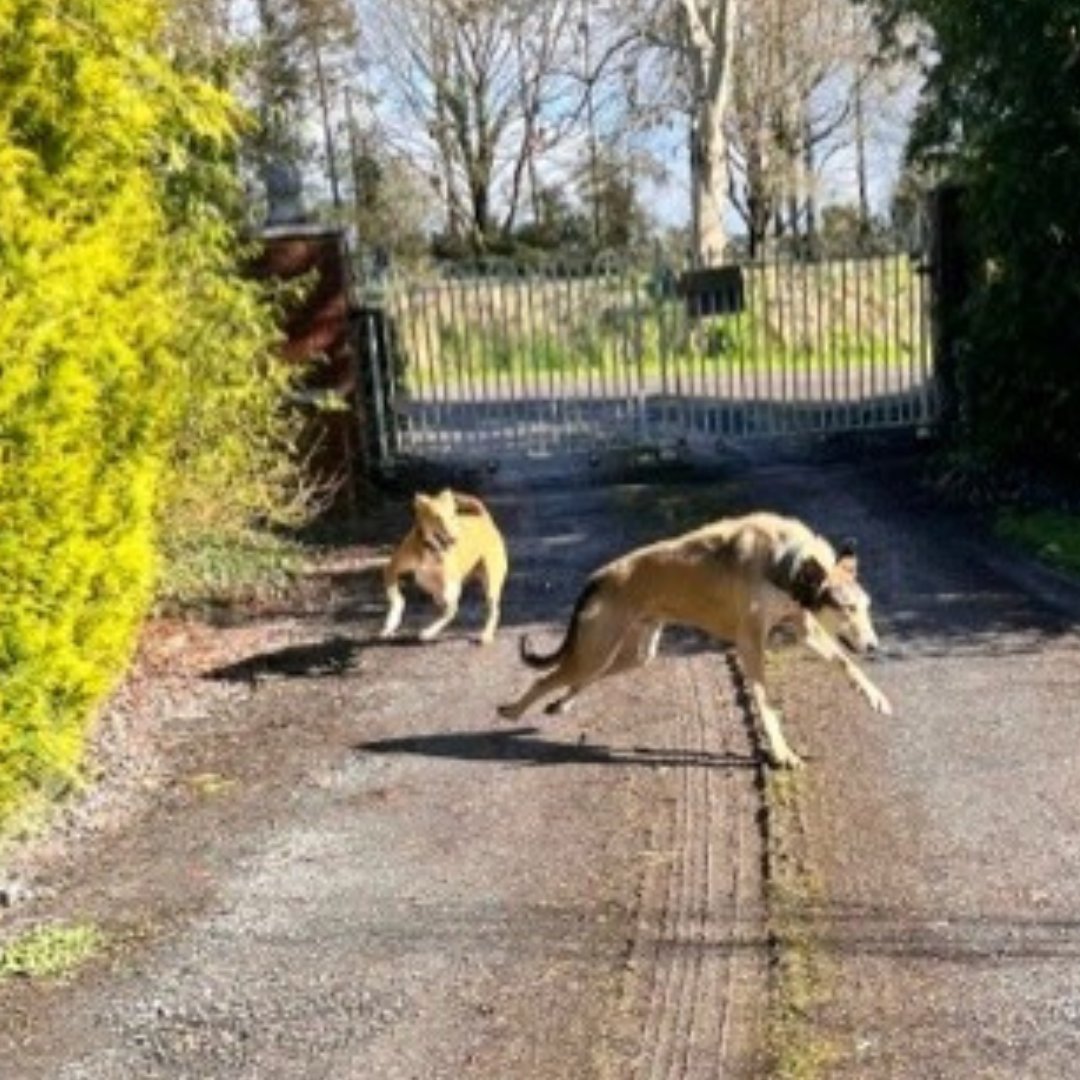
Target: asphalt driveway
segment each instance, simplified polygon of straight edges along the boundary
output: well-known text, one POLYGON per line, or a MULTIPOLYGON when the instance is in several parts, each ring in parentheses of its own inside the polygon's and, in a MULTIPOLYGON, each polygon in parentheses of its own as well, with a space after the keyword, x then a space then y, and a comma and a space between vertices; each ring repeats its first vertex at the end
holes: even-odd
MULTIPOLYGON (((487 651, 466 639, 480 605, 465 607, 461 627, 433 647, 375 643, 382 607, 368 545, 343 550, 295 602, 214 628, 174 627, 123 701, 127 732, 150 730, 153 761, 120 812, 91 806, 78 826, 14 857, 4 872, 25 884, 0 934, 42 919, 91 920, 107 934, 106 954, 62 983, 0 982, 0 1078, 534 1078, 764 1077, 770 1072, 862 1078, 1073 1077, 1080 1054, 1080 799, 1072 736, 1080 716, 1076 591, 1007 554, 926 501, 910 458, 853 463, 819 461, 688 471, 671 465, 623 475, 495 476, 486 491, 509 540, 512 568, 504 629, 487 651), (671 633, 655 666, 594 688, 569 717, 535 727, 501 725, 493 710, 529 678, 516 659, 517 631, 558 634, 583 575, 616 552, 717 515, 760 506, 798 513, 830 536, 856 535, 887 655, 869 671, 898 707, 895 719, 877 717, 822 663, 784 651, 771 669, 791 740, 810 762, 796 778, 763 774, 751 720, 725 657, 691 634, 671 633)), ((405 526, 404 509, 389 508, 371 541, 386 548, 405 526)))

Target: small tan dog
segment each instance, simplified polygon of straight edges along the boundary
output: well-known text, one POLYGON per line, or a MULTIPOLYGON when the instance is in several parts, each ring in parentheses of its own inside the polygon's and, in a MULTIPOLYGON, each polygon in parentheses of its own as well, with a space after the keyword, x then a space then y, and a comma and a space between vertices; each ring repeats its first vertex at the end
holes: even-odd
POLYGON ((488 511, 479 499, 447 489, 433 496, 418 493, 414 498, 414 525, 395 550, 383 573, 389 607, 381 634, 385 638, 394 636, 400 625, 406 602, 398 583, 402 576, 412 573, 418 585, 431 595, 442 610, 441 615, 420 633, 421 640, 431 641, 456 617, 463 583, 475 572, 481 578, 487 601, 487 618, 479 641, 487 645, 493 640, 500 616, 500 599, 508 569, 508 560, 504 540, 488 511))
POLYGON ((562 711, 583 688, 602 677, 646 663, 654 657, 663 625, 671 623, 695 627, 734 645, 763 725, 769 760, 776 766, 794 767, 802 763, 788 745, 765 691, 765 648, 771 629, 782 623, 792 623, 799 639, 822 658, 837 662, 875 710, 891 715, 890 702, 850 659, 839 641, 853 653, 871 653, 879 643, 870 618, 870 598, 859 583, 853 547, 837 551, 800 521, 766 512, 721 520, 684 535, 634 550, 594 573, 579 596, 563 644, 545 656, 532 651, 525 636, 521 641, 521 658, 532 667, 549 668, 517 701, 498 708, 503 718, 516 719, 538 700, 562 689, 566 694, 546 707, 549 713, 562 711))

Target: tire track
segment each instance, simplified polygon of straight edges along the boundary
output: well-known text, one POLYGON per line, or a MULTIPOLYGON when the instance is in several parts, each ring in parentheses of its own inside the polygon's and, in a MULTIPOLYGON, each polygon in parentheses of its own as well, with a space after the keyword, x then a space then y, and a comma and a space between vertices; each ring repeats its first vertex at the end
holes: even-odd
POLYGON ((764 998, 766 952, 762 942, 760 840, 754 827, 760 803, 754 744, 714 652, 679 660, 681 728, 685 751, 677 768, 674 811, 660 844, 663 856, 655 861, 652 881, 646 888, 638 949, 648 986, 648 997, 635 1076, 643 1080, 717 1080, 754 1075, 749 1064, 756 1049, 757 1007, 764 998))

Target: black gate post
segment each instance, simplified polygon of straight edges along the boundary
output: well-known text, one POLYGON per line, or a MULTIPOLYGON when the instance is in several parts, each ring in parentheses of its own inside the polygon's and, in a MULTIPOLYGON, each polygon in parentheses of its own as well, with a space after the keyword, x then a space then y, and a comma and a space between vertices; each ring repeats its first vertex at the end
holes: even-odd
POLYGON ((397 413, 396 398, 400 378, 394 325, 381 296, 368 293, 353 311, 355 340, 359 367, 357 383, 358 391, 359 421, 369 459, 379 471, 391 464, 398 451, 397 413))
POLYGON ((967 190, 960 184, 944 184, 931 191, 929 202, 931 229, 931 273, 934 364, 939 397, 939 414, 942 431, 948 438, 956 434, 965 414, 961 358, 964 345, 964 310, 970 291, 971 271, 964 233, 964 198, 967 190))

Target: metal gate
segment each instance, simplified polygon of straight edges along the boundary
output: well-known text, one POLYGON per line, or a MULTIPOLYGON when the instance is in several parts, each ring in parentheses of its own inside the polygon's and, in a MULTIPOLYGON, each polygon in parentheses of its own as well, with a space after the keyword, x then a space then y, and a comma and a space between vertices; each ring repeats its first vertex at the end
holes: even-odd
POLYGON ((756 261, 680 276, 663 269, 635 270, 609 265, 489 271, 469 274, 396 277, 382 289, 379 325, 381 366, 376 414, 382 455, 497 459, 508 454, 539 454, 672 444, 720 444, 751 438, 927 425, 935 413, 927 276, 918 260, 903 254, 831 259, 756 261))

